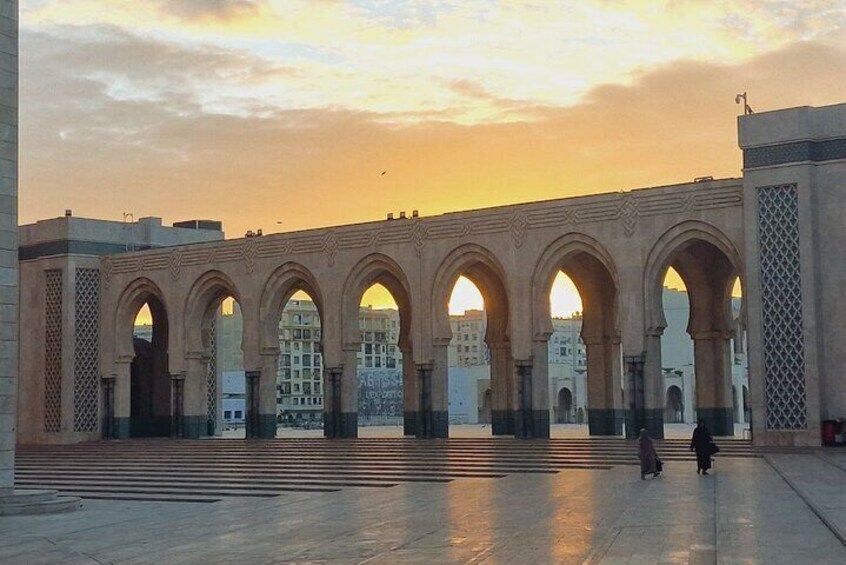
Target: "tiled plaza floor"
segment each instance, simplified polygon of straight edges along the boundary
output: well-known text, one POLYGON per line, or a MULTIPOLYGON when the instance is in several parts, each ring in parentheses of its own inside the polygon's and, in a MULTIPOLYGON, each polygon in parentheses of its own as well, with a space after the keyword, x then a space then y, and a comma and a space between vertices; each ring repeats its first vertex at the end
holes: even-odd
POLYGON ((719 457, 712 477, 698 477, 690 460, 668 460, 664 476, 643 482, 635 466, 620 464, 600 469, 563 468, 557 473, 516 472, 493 478, 468 476, 446 482, 401 482, 388 488, 347 487, 333 492, 292 492, 271 498, 226 497, 213 504, 86 500, 83 511, 65 515, 0 518, 0 564, 70 563, 335 563, 339 564, 454 563, 716 563, 747 564, 846 563, 846 548, 794 488, 798 486, 806 499, 823 501, 832 515, 842 512, 846 478, 838 451, 813 454, 776 454, 778 471, 765 458, 719 457), (793 488, 781 477, 789 473, 793 488))

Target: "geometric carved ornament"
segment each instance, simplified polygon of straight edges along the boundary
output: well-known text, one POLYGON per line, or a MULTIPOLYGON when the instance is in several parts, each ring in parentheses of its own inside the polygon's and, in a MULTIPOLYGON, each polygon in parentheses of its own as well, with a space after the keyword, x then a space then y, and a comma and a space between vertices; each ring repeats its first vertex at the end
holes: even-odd
POLYGON ((52 269, 45 271, 44 297, 45 331, 44 342, 45 346, 44 399, 44 432, 61 432, 62 346, 62 293, 63 271, 52 269))
POLYGON ((766 417, 766 428, 772 430, 802 430, 807 428, 807 421, 802 294, 800 271, 800 250, 797 188, 795 184, 759 187, 757 193, 759 238, 759 269, 762 305, 762 332, 766 417))
POLYGON ((85 268, 76 269, 75 294, 74 393, 74 431, 83 432, 96 432, 99 428, 98 414, 99 370, 99 331, 100 285, 101 278, 99 269, 85 268))

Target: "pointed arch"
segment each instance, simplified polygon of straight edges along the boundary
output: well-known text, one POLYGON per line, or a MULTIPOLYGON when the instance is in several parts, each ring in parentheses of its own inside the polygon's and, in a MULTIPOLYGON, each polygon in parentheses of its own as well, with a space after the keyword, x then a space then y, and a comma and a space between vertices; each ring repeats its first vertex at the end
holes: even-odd
POLYGON ((459 277, 464 275, 475 284, 483 296, 488 322, 486 340, 489 344, 508 341, 509 331, 509 301, 508 281, 505 270, 494 254, 489 250, 477 244, 466 244, 458 247, 448 254, 437 269, 432 290, 432 307, 433 339, 448 344, 452 337, 452 331, 449 321, 448 305, 452 291, 459 277))
MULTIPOLYGON (((662 303, 662 293, 663 283, 667 270, 678 255, 694 245, 703 243, 710 246, 722 254, 735 275, 729 277, 733 283, 735 277, 743 273, 743 265, 740 254, 731 239, 716 226, 697 220, 692 220, 677 224, 662 234, 653 246, 647 259, 643 282, 644 294, 644 317, 647 333, 661 333, 666 326, 662 303)), ((731 293, 730 285, 725 291, 731 293)), ((726 320, 726 324, 730 326, 730 320, 726 320)), ((741 277, 741 285, 745 284, 741 277)))
POLYGON ((545 341, 553 332, 550 307, 550 295, 555 278, 560 271, 565 270, 577 288, 584 302, 601 304, 610 300, 611 304, 609 311, 597 312, 604 320, 605 324, 615 328, 615 332, 619 334, 617 314, 619 310, 618 275, 613 259, 606 249, 596 240, 582 233, 572 232, 560 237, 547 246, 537 263, 532 278, 533 334, 535 339, 545 341), (605 292, 607 300, 601 301, 591 299, 591 292, 605 292))
POLYGON ((412 301, 412 291, 405 272, 395 260, 381 253, 375 253, 362 258, 352 269, 345 280, 342 300, 343 310, 344 346, 351 346, 360 342, 360 333, 358 323, 361 299, 365 291, 375 284, 380 284, 388 290, 396 302, 400 313, 400 333, 398 346, 402 349, 406 349, 411 345, 412 301))
POLYGON ((145 277, 140 277, 130 282, 123 290, 118 300, 115 315, 115 347, 116 359, 120 360, 129 361, 135 356, 133 340, 134 324, 138 313, 142 306, 152 298, 155 302, 150 306, 153 316, 164 314, 167 315, 168 309, 164 294, 158 285, 150 279, 145 277))
POLYGON ((262 352, 278 351, 279 345, 279 324, 283 309, 293 295, 298 291, 303 291, 311 297, 318 311, 319 316, 323 321, 323 297, 317 279, 309 269, 300 263, 292 262, 286 262, 274 270, 270 275, 264 285, 259 308, 261 348, 262 352))
POLYGON ((210 270, 199 276, 191 287, 185 302, 184 324, 186 352, 191 353, 204 351, 206 345, 203 340, 203 328, 212 310, 212 306, 216 306, 225 298, 230 296, 241 305, 241 296, 233 280, 226 274, 218 270, 210 270))

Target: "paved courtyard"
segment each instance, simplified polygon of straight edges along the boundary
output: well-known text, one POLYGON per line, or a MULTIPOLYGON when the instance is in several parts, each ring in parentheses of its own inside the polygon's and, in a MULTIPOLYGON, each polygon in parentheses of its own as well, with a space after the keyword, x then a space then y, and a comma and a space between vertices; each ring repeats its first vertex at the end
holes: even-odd
POLYGON ((700 478, 682 440, 667 440, 660 449, 667 463, 665 476, 642 482, 633 458, 634 445, 624 440, 559 439, 547 442, 468 438, 427 442, 389 438, 343 442, 303 439, 242 442, 233 440, 178 442, 149 440, 24 449, 19 456, 20 479, 28 484, 58 482, 53 486, 80 494, 79 481, 89 490, 83 511, 61 515, 0 518, 0 563, 514 563, 845 563, 846 549, 836 535, 846 533, 846 455, 837 450, 756 456, 745 442, 725 442, 713 476, 700 478), (125 500, 113 493, 136 487, 136 500, 125 500), (181 494, 154 494, 176 484, 181 494), (101 463, 80 477, 79 467, 101 463), (203 489, 219 492, 206 496, 203 489))

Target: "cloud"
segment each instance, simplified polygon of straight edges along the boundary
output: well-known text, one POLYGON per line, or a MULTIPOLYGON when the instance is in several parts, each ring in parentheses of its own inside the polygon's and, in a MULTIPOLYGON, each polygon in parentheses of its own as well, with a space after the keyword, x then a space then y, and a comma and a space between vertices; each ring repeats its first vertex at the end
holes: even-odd
POLYGON ((602 84, 631 85, 638 75, 680 60, 738 65, 803 40, 846 45, 846 11, 843 0, 762 0, 754 3, 723 0, 700 2, 669 0, 645 4, 639 0, 616 0, 488 2, 325 1, 311 0, 260 1, 178 0, 109 0, 109 10, 102 10, 103 0, 65 0, 28 7, 22 20, 31 30, 51 32, 62 25, 80 34, 110 26, 153 40, 225 50, 235 48, 288 68, 289 74, 270 73, 249 89, 234 90, 211 77, 203 89, 205 102, 219 109, 242 96, 248 99, 237 111, 261 98, 263 104, 288 109, 340 107, 385 115, 426 116, 438 114, 464 124, 520 120, 519 107, 568 106, 580 102, 591 89, 602 84))
MULTIPOLYGON (((59 27, 47 32, 22 31, 20 163, 21 220, 25 222, 56 215, 71 207, 77 215, 119 219, 121 212, 164 216, 167 221, 198 217, 223 219, 231 236, 257 227, 295 229, 383 218, 386 212, 419 208, 423 214, 685 181, 701 175, 738 176, 741 157, 736 144, 734 95, 748 90, 751 105, 758 111, 805 104, 820 105, 843 101, 846 49, 805 41, 738 65, 680 61, 634 75, 630 85, 604 85, 591 89, 579 104, 563 107, 516 100, 508 102, 527 119, 461 125, 446 111, 426 109, 380 113, 339 107, 288 109, 242 93, 281 69, 243 50, 157 40, 108 27, 78 31, 59 27)), ((470 98, 488 96, 498 103, 505 101, 470 79, 447 86, 470 98)))
POLYGON ((264 0, 157 0, 158 8, 163 14, 174 16, 182 20, 190 22, 214 21, 225 22, 259 17, 268 6, 268 2, 264 0))

